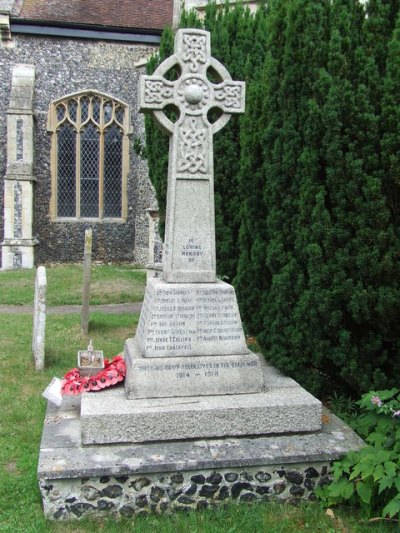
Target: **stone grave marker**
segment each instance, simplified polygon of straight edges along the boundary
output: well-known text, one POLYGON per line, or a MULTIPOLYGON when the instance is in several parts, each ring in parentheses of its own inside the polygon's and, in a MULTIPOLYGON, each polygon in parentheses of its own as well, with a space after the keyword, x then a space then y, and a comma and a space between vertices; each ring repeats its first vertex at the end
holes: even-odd
POLYGON ((158 67, 153 76, 143 76, 139 85, 140 110, 152 112, 159 123, 170 136, 166 223, 162 277, 148 279, 143 306, 135 338, 126 340, 124 353, 127 367, 124 396, 120 390, 106 392, 99 398, 83 395, 81 408, 83 444, 91 444, 248 435, 319 430, 321 423, 321 403, 299 387, 266 387, 265 361, 247 348, 234 288, 216 277, 213 166, 213 135, 223 127, 234 113, 244 112, 245 83, 232 80, 227 70, 211 56, 209 32, 186 28, 177 32, 175 39, 175 53, 158 67), (179 119, 173 124, 162 110, 171 103, 179 109, 179 119), (208 111, 217 107, 221 113, 216 123, 210 123, 208 111), (170 81, 165 77, 172 67, 181 73, 177 81, 170 81), (211 70, 219 79, 218 83, 210 82, 208 75, 211 70))
POLYGON ((46 270, 44 266, 39 266, 36 271, 34 300, 33 321, 32 350, 33 357, 36 370, 43 370, 44 366, 45 344, 46 307, 46 295, 47 287, 46 270))
POLYGON ((82 304, 81 317, 81 332, 84 336, 88 334, 89 326, 89 316, 90 294, 90 282, 91 266, 92 244, 92 229, 86 229, 85 232, 84 255, 83 272, 82 304))

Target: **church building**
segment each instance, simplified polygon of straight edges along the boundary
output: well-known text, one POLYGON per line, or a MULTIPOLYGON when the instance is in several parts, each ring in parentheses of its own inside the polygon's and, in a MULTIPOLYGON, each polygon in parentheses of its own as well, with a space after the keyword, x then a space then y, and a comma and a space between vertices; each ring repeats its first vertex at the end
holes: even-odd
POLYGON ((173 0, 121 0, 115 4, 101 0, 0 0, 0 269, 29 268, 41 263, 78 261, 82 259, 85 228, 93 228, 93 259, 106 262, 121 261, 143 264, 149 262, 149 249, 154 231, 157 206, 154 191, 148 178, 146 161, 140 158, 134 146, 143 142, 143 116, 138 113, 137 102, 138 79, 145 71, 146 61, 158 48, 163 27, 173 25, 173 0))
MULTIPOLYGON (((129 262, 142 265, 153 261, 159 250, 157 235, 157 204, 154 190, 149 180, 146 162, 134 149, 144 143, 144 117, 138 113, 137 94, 139 77, 144 74, 147 60, 157 51, 163 29, 167 26, 176 28, 182 9, 196 9, 201 17, 209 0, 121 0, 115 4, 102 0, 0 0, 0 269, 32 268, 38 264, 53 262, 72 262, 82 260, 85 229, 91 227, 93 231, 93 260, 105 262, 129 262)), ((254 8, 255 0, 242 0, 250 9, 254 8)))

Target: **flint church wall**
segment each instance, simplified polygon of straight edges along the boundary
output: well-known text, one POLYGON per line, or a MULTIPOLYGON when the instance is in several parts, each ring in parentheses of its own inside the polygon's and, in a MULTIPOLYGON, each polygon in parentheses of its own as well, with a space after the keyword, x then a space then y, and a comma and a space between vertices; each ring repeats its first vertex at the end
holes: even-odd
POLYGON ((93 259, 106 262, 127 261, 142 264, 148 261, 148 218, 145 210, 155 205, 154 191, 148 179, 146 163, 138 157, 134 149, 135 138, 143 136, 143 116, 137 112, 137 89, 138 79, 145 69, 134 67, 137 62, 148 57, 157 50, 154 46, 60 38, 14 35, 11 44, 0 49, 0 159, 0 242, 4 235, 3 205, 4 199, 4 177, 6 173, 7 153, 7 110, 9 105, 12 74, 13 67, 18 64, 29 64, 35 66, 35 85, 33 102, 35 166, 34 230, 32 235, 37 236, 39 243, 35 248, 35 263, 77 261, 82 258, 85 228, 93 227, 93 259), (133 134, 130 139, 129 167, 127 193, 128 212, 126 222, 118 222, 73 220, 66 222, 51 220, 50 213, 51 182, 50 163, 51 134, 47 130, 48 106, 54 99, 86 89, 91 89, 121 99, 130 106, 130 117, 133 134))

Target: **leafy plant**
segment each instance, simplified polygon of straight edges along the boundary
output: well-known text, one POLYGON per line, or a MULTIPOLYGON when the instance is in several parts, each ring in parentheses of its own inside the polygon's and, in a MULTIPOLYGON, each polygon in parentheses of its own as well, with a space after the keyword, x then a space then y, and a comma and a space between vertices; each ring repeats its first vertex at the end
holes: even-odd
POLYGON ((382 517, 398 517, 400 513, 400 388, 366 393, 358 403, 363 412, 352 425, 365 440, 367 445, 359 451, 349 453, 340 461, 333 463, 333 481, 330 485, 316 490, 316 494, 320 497, 325 504, 330 505, 345 502, 352 504, 358 504, 368 517, 377 512, 382 517))
POLYGON ((349 424, 358 412, 357 403, 350 397, 342 393, 334 391, 329 397, 327 401, 329 407, 337 416, 349 424))

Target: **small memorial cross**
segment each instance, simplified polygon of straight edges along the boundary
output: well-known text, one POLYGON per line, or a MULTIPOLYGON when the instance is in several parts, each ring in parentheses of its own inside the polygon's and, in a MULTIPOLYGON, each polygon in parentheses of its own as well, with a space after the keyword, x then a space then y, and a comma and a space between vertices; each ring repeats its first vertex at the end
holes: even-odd
POLYGON ((153 111, 156 120, 170 136, 165 242, 163 265, 163 279, 170 283, 216 282, 213 158, 213 135, 225 125, 233 114, 244 112, 245 92, 245 82, 233 81, 224 66, 211 56, 210 32, 194 29, 178 30, 175 39, 175 53, 158 67, 153 76, 141 76, 139 91, 140 111, 153 111), (163 111, 169 104, 179 109, 179 117, 174 124, 163 111), (209 122, 208 112, 216 107, 222 113, 214 123, 209 122), (177 80, 171 82, 164 76, 174 68, 181 74, 177 80), (219 83, 210 82, 208 73, 218 77, 219 83))

